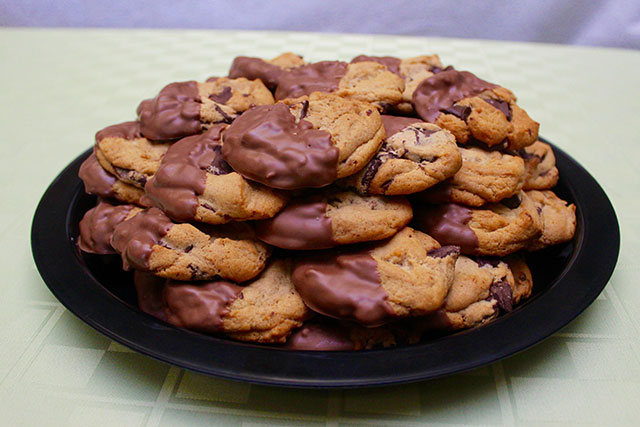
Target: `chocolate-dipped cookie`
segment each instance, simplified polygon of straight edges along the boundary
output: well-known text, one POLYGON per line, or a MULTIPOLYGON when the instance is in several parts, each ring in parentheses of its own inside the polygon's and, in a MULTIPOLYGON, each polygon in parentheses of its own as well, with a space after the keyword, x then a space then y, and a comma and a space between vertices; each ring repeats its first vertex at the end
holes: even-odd
POLYGON ((423 80, 414 91, 412 99, 413 106, 421 118, 451 131, 459 144, 478 141, 489 147, 497 146, 513 150, 518 150, 532 144, 537 140, 539 124, 531 119, 516 103, 516 98, 509 90, 483 80, 468 72, 448 69, 423 80))
POLYGON ((249 226, 242 223, 237 223, 214 227, 210 226, 197 228, 190 224, 175 224, 159 208, 151 208, 137 214, 115 226, 111 242, 112 247, 122 256, 124 268, 149 271, 159 276, 179 280, 208 280, 217 276, 238 282, 249 280, 259 274, 265 266, 269 251, 265 245, 254 238, 249 226))
POLYGON ((105 201, 100 201, 96 206, 86 212, 79 223, 78 247, 84 252, 96 254, 115 254, 116 252, 111 244, 111 240, 115 227, 127 219, 131 218, 141 211, 141 209, 130 204, 120 205, 114 205, 105 201))
POLYGON ((498 203, 485 205, 476 209, 456 204, 429 205, 414 201, 415 215, 413 223, 414 227, 427 233, 435 238, 442 244, 460 246, 461 252, 465 254, 503 256, 513 253, 528 246, 533 241, 541 235, 542 229, 541 221, 532 200, 524 192, 498 203))
POLYGON ((341 184, 355 189, 362 194, 404 195, 422 191, 452 176, 461 167, 462 159, 454 138, 450 132, 435 125, 412 118, 382 115, 386 138, 380 150, 360 172, 345 179, 341 184))
POLYGON ((235 221, 253 220, 271 217, 283 207, 287 199, 285 194, 244 178, 233 170, 222 157, 222 147, 221 136, 228 125, 220 124, 212 127, 204 133, 183 138, 171 146, 164 157, 156 174, 146 183, 145 190, 149 199, 175 221, 197 221, 212 224, 219 224, 235 221))
POLYGON ((103 168, 123 182, 142 189, 149 178, 155 174, 162 158, 170 146, 170 143, 154 142, 141 135, 140 128, 140 122, 130 121, 107 127, 96 133, 94 150, 96 157, 103 168))
POLYGON ((281 74, 306 64, 302 57, 289 52, 280 55, 270 60, 265 60, 253 57, 239 56, 235 58, 229 71, 229 78, 235 78, 244 77, 251 80, 260 79, 270 90, 275 91, 281 74))
POLYGON ((232 79, 223 77, 210 79, 205 83, 190 81, 172 83, 164 87, 156 97, 142 101, 137 110, 138 117, 141 124, 140 131, 146 137, 153 140, 175 140, 183 137, 200 133, 217 123, 231 123, 238 115, 252 106, 273 104, 274 100, 271 93, 259 80, 251 81, 244 78, 232 79))
POLYGON ((255 222, 256 237, 270 244, 284 249, 299 250, 324 249, 340 245, 369 241, 380 240, 390 237, 404 227, 412 218, 411 206, 406 199, 401 197, 391 198, 376 196, 361 196, 352 192, 336 192, 326 191, 326 192, 293 201, 280 212, 272 218, 255 222))
POLYGON ((351 320, 368 327, 379 326, 403 317, 423 315, 435 311, 441 306, 453 280, 454 266, 460 250, 455 247, 441 247, 435 240, 423 233, 407 227, 388 241, 373 248, 345 252, 327 251, 297 260, 292 275, 293 282, 304 301, 312 310, 333 318, 351 320))
POLYGON ((241 286, 224 280, 216 280, 204 282, 182 282, 149 277, 148 273, 136 271, 135 282, 140 309, 173 325, 206 333, 223 333, 235 339, 243 341, 269 343, 283 343, 294 328, 299 327, 308 315, 308 310, 293 286, 290 276, 290 262, 282 260, 275 260, 255 279, 241 286))

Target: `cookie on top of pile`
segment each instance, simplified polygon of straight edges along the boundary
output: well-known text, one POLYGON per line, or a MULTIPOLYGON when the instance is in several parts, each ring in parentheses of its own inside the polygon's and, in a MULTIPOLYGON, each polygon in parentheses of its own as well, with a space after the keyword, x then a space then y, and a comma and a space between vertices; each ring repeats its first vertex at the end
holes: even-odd
POLYGON ((538 140, 538 126, 517 103, 512 91, 441 63, 437 54, 406 58, 359 56, 350 61, 311 62, 287 52, 271 60, 237 56, 227 77, 213 77, 204 82, 175 82, 164 87, 157 96, 139 103, 137 120, 109 126, 96 134, 94 150, 79 170, 87 192, 99 200, 80 222, 79 250, 90 254, 120 254, 124 269, 132 271, 140 309, 168 323, 201 332, 296 350, 357 350, 417 343, 424 337, 482 325, 511 310, 531 295, 534 280, 526 262, 526 253, 572 240, 576 226, 575 206, 562 200, 551 191, 559 176, 551 146, 538 140))

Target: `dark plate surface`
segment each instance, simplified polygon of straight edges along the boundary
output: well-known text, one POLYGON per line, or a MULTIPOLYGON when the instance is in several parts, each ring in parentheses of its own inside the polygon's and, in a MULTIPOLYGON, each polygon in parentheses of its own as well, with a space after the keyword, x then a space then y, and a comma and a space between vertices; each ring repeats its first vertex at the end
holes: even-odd
POLYGON ((181 329, 164 323, 138 310, 131 274, 122 271, 119 256, 84 256, 76 249, 75 240, 78 234, 78 223, 84 213, 95 204, 95 198, 84 194, 82 183, 77 176, 79 166, 91 151, 85 152, 66 167, 50 186, 39 203, 32 225, 32 251, 39 272, 52 293, 73 313, 93 328, 125 346, 165 362, 191 370, 218 377, 262 384, 299 387, 356 387, 395 384, 435 378, 471 369, 497 361, 538 343, 569 323, 592 303, 608 282, 617 261, 620 241, 618 222, 612 206, 603 190, 584 168, 562 151, 554 147, 561 180, 554 190, 558 196, 577 205, 577 232, 572 242, 532 254, 527 258, 533 273, 535 283, 532 298, 512 312, 484 326, 442 337, 411 346, 388 349, 353 352, 301 352, 241 343, 181 329))

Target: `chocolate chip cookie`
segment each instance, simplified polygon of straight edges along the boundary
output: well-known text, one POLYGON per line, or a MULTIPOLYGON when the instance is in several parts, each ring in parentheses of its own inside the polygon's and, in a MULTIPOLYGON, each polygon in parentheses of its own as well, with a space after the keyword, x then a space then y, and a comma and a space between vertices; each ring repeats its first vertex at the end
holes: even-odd
POLYGON ((142 101, 137 110, 142 135, 152 140, 175 140, 183 137, 200 133, 216 123, 230 123, 241 113, 253 105, 268 105, 274 102, 271 92, 258 80, 250 81, 244 78, 233 79, 223 78, 211 78, 207 83, 193 81, 179 82, 172 83, 164 87, 156 97, 142 101))
POLYGON ((434 125, 410 118, 384 115, 382 117, 387 136, 380 150, 360 172, 345 179, 341 184, 355 189, 362 194, 404 195, 422 191, 452 176, 460 168, 462 161, 455 139, 451 133, 434 125))
POLYGON ((547 190, 553 187, 557 184, 559 177, 559 172, 556 166, 556 158, 550 145, 538 140, 533 144, 520 150, 519 154, 524 160, 526 168, 526 175, 523 190, 547 190))
POLYGON ((253 220, 273 217, 284 205, 288 197, 283 193, 245 179, 231 168, 222 157, 222 147, 221 136, 228 125, 220 124, 212 127, 203 134, 186 137, 172 145, 164 156, 156 174, 146 183, 145 190, 149 199, 175 221, 197 221, 212 224, 219 224, 235 221, 253 220))
POLYGON ((115 226, 111 242, 112 247, 122 256, 124 268, 149 271, 159 276, 179 280, 208 280, 217 276, 238 282, 249 280, 259 274, 265 266, 269 251, 265 245, 254 238, 249 226, 244 223, 235 223, 217 227, 211 226, 197 228, 189 223, 174 224, 159 208, 151 208, 137 214, 115 226))
POLYGON ((460 145, 472 142, 479 142, 489 147, 501 147, 512 150, 518 150, 532 144, 537 140, 539 124, 531 119, 516 103, 516 98, 509 90, 483 80, 468 72, 450 69, 437 73, 422 81, 415 90, 412 98, 413 106, 421 118, 451 131, 460 145))
POLYGON ((538 238, 531 241, 526 248, 529 250, 537 250, 549 246, 566 242, 572 239, 576 230, 576 206, 561 199, 550 190, 542 191, 532 190, 525 193, 532 201, 533 206, 539 217, 542 230, 541 234, 538 238))
POLYGON ((442 247, 433 239, 425 234, 407 227, 389 240, 372 248, 341 253, 336 251, 319 252, 296 261, 292 276, 293 283, 308 307, 317 312, 336 319, 351 320, 368 327, 379 326, 402 317, 423 315, 439 309, 453 281, 455 262, 460 251, 455 247, 442 247))
POLYGON ((404 227, 412 218, 411 206, 405 198, 399 197, 361 196, 352 192, 340 192, 328 191, 323 194, 319 194, 293 201, 273 218, 255 222, 256 236, 269 244, 286 249, 299 250, 322 249, 341 245, 367 241, 381 240, 390 237, 404 227))

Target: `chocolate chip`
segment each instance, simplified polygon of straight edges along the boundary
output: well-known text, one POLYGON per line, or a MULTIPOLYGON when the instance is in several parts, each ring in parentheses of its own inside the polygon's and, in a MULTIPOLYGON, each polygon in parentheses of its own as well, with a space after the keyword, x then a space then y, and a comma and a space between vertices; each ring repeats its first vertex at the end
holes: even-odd
POLYGON ((209 97, 211 100, 217 103, 224 104, 232 97, 232 91, 231 87, 226 86, 220 93, 216 94, 211 94, 209 97))
POLYGON ((211 148, 215 154, 210 166, 206 167, 206 171, 214 175, 225 175, 233 172, 233 170, 228 163, 224 160, 221 151, 223 146, 219 145, 216 145, 211 148))
POLYGON ((113 166, 117 176, 123 180, 136 182, 138 184, 142 187, 146 184, 147 180, 146 176, 137 172, 134 170, 126 169, 113 166))
POLYGON ((191 279, 194 280, 204 277, 204 273, 196 266, 192 264, 188 264, 187 267, 191 274, 191 279))
POLYGON ((382 159, 378 156, 373 159, 367 164, 366 169, 361 179, 361 185, 366 191, 369 187, 371 182, 374 178, 376 174, 382 163, 382 159))
POLYGON ((444 258, 451 255, 460 255, 460 247, 453 245, 448 245, 435 249, 428 252, 426 255, 435 258, 444 258))
POLYGON ((302 107, 300 115, 300 120, 304 119, 307 115, 309 106, 309 102, 310 101, 306 100, 302 102, 302 107))
POLYGON ((507 312, 511 312, 513 308, 513 295, 511 287, 508 282, 504 281, 500 281, 500 282, 492 284, 489 289, 491 297, 497 301, 498 305, 503 311, 507 312))
POLYGON ((226 113, 221 109, 219 105, 214 105, 215 110, 223 117, 223 122, 229 124, 230 124, 233 122, 233 118, 226 113))
POLYGON ((477 263, 479 267, 482 267, 486 265, 489 265, 493 267, 498 267, 500 260, 499 258, 488 257, 484 256, 477 256, 473 257, 469 257, 477 263))
POLYGON ((512 117, 512 115, 511 108, 508 102, 503 101, 490 98, 484 99, 484 101, 488 103, 494 107, 499 110, 504 114, 508 121, 511 121, 512 117))
POLYGON ((186 253, 188 253, 193 249, 194 245, 191 244, 186 247, 185 247, 183 251, 186 253))
POLYGON ((445 113, 454 115, 462 120, 466 121, 471 113, 471 107, 467 106, 459 105, 453 105, 449 107, 441 110, 440 111, 445 113))

